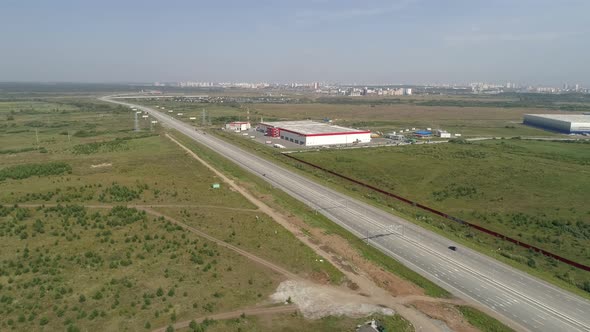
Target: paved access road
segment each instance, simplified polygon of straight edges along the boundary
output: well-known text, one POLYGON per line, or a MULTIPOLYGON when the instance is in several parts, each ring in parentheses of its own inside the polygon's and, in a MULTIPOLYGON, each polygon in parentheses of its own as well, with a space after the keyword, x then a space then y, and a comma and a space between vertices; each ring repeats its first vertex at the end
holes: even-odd
POLYGON ((479 253, 462 247, 455 252, 448 249, 449 245, 456 245, 446 238, 421 228, 405 220, 318 184, 311 180, 217 138, 200 132, 190 125, 151 108, 132 104, 112 96, 102 98, 102 100, 138 109, 149 113, 161 123, 173 128, 222 155, 247 170, 257 175, 301 201, 361 238, 366 238, 369 234, 371 244, 452 293, 468 301, 480 304, 511 321, 514 328, 533 331, 590 331, 590 301, 558 288, 479 253))

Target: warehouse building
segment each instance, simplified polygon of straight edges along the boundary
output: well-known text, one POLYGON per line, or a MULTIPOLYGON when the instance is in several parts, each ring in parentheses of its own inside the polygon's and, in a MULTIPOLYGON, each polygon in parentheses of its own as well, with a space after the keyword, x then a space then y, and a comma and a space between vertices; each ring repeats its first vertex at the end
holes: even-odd
POLYGON ((579 134, 590 133, 590 114, 524 114, 524 124, 550 130, 571 134, 579 134))
POLYGON ((348 144, 367 143, 371 142, 371 132, 369 131, 343 127, 326 123, 317 122, 309 120, 303 121, 290 121, 264 122, 259 124, 258 130, 265 132, 267 136, 280 138, 300 145, 307 146, 342 145, 348 144))

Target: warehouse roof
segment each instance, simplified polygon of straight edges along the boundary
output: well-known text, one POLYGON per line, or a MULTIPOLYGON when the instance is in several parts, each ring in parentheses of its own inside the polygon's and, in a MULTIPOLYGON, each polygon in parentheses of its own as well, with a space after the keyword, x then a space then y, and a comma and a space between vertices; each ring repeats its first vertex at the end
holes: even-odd
POLYGON ((354 129, 330 124, 328 123, 323 123, 310 120, 303 120, 301 121, 288 121, 266 122, 261 123, 261 125, 276 127, 282 130, 295 133, 304 136, 317 136, 332 135, 355 134, 368 134, 370 131, 354 129))
POLYGON ((525 114, 528 116, 532 116, 546 118, 560 121, 573 122, 590 122, 590 114, 525 114))

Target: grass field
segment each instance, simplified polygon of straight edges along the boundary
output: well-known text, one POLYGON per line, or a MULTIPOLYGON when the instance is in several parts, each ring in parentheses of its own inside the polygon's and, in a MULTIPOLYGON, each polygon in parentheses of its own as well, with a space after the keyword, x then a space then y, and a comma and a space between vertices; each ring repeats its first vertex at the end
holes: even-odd
POLYGON ((150 217, 137 210, 121 207, 103 211, 89 210, 80 206, 70 205, 57 208, 21 209, 4 208, 2 212, 0 234, 2 241, 1 245, 0 284, 2 288, 0 311, 2 329, 29 330, 141 330, 147 325, 162 326, 174 321, 255 304, 273 291, 281 276, 251 264, 248 260, 161 220, 150 217))
POLYGON ((278 262, 288 270, 312 279, 324 281, 328 280, 335 284, 340 284, 343 280, 343 274, 332 266, 325 263, 303 243, 298 241, 292 234, 267 216, 257 211, 250 212, 225 210, 221 211, 212 209, 208 211, 198 208, 187 207, 183 208, 162 207, 154 209, 181 221, 186 224, 201 230, 228 243, 234 244, 270 261, 278 262))
POLYGON ((0 307, 0 330, 144 330, 146 326, 159 327, 181 320, 253 305, 264 301, 275 289, 282 277, 245 259, 235 253, 134 208, 117 207, 124 205, 159 205, 172 214, 236 245, 263 255, 267 245, 275 250, 264 256, 303 276, 339 283, 343 275, 328 263, 316 261, 316 256, 289 233, 276 225, 243 197, 222 184, 220 189, 212 189, 210 184, 221 182, 214 174, 160 134, 158 127, 152 132, 144 119, 138 132, 133 132, 133 114, 129 110, 77 98, 70 102, 0 102, 0 116, 3 120, 0 131, 0 196, 0 307), (236 234, 220 232, 212 226, 225 224, 236 234), (266 233, 259 227, 250 227, 258 220, 268 226, 266 233), (26 204, 48 205, 33 209, 26 204))
POLYGON ((367 129, 384 132, 397 131, 401 129, 422 128, 441 128, 453 133, 460 133, 464 136, 553 136, 553 133, 522 125, 523 114, 532 113, 549 112, 546 110, 519 108, 471 107, 433 106, 425 106, 410 104, 377 105, 333 104, 315 104, 259 104, 254 106, 255 112, 269 118, 292 119, 318 119, 329 118, 341 125, 367 129))
MULTIPOLYGON (((201 125, 202 109, 206 110, 213 125, 218 126, 230 121, 240 120, 245 122, 247 114, 245 110, 250 110, 250 118, 255 123, 260 121, 313 119, 318 120, 326 118, 332 119, 336 124, 385 132, 396 131, 412 128, 441 128, 453 133, 460 133, 467 137, 495 136, 500 137, 531 136, 564 136, 558 134, 522 125, 523 115, 529 113, 549 113, 562 112, 552 108, 532 107, 469 106, 461 107, 451 104, 444 107, 445 103, 470 102, 477 104, 480 100, 471 98, 448 97, 442 100, 423 97, 417 97, 412 100, 405 98, 400 103, 382 104, 371 104, 368 100, 358 104, 356 99, 346 99, 342 103, 324 102, 313 102, 293 104, 265 104, 261 103, 243 104, 198 104, 168 100, 138 101, 149 106, 165 106, 165 111, 172 109, 175 116, 179 112, 184 114, 178 118, 201 125), (194 121, 188 120, 190 117, 197 117, 194 121)), ((509 98, 500 100, 513 101, 509 98)))
MULTIPOLYGON (((590 264, 590 225, 589 221, 590 211, 586 203, 590 186, 590 144, 515 140, 492 140, 469 144, 444 144, 302 153, 295 155, 305 160, 357 179, 507 235, 585 264, 590 264)), ((541 270, 548 269, 560 278, 590 292, 590 279, 588 274, 579 270, 567 268, 550 261, 528 255, 514 254, 512 245, 507 245, 505 256, 541 270)))

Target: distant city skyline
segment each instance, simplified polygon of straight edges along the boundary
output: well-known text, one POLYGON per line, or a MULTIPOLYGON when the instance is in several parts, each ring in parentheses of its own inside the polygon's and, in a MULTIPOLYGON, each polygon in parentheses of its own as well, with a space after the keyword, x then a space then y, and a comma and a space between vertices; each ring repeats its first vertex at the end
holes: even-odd
POLYGON ((590 29, 587 14, 590 10, 590 2, 581 0, 550 1, 544 0, 502 0, 491 2, 453 0, 441 2, 432 0, 352 1, 309 0, 296 2, 263 0, 254 2, 234 1, 113 1, 88 2, 69 0, 42 1, 8 0, 0 3, 0 31, 1 45, 0 81, 85 82, 169 82, 192 81, 231 82, 339 82, 343 84, 454 84, 467 85, 472 82, 485 82, 560 87, 566 84, 590 87, 590 44, 585 41, 590 29))

